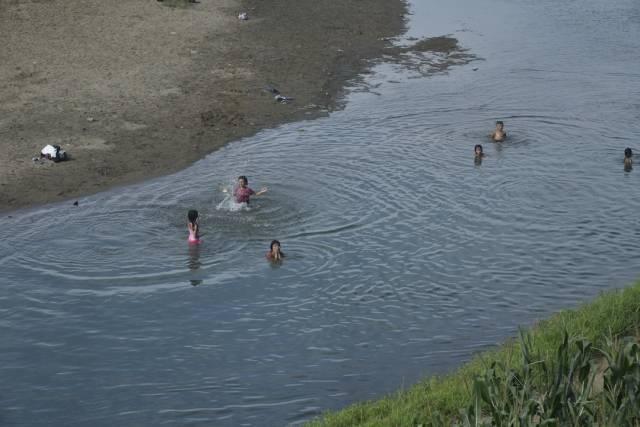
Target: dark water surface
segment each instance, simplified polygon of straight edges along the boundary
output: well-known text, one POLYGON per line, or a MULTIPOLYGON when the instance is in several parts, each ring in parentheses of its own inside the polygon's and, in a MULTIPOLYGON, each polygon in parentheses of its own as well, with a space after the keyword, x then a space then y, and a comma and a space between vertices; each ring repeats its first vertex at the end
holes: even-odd
POLYGON ((324 119, 287 125, 232 144, 177 175, 81 199, 77 208, 67 203, 5 215, 0 221, 0 425, 130 426, 151 425, 279 426, 308 419, 320 411, 379 396, 427 375, 451 370, 477 352, 513 335, 518 327, 632 281, 640 272, 640 165, 630 173, 623 172, 622 153, 627 145, 640 152, 640 2, 635 0, 529 1, 468 0, 443 3, 433 0, 415 3, 409 36, 452 34, 482 60, 425 79, 383 64, 369 80, 375 90, 352 93, 347 109, 324 119), (248 175, 254 189, 266 184, 271 190, 246 213, 215 209, 225 196, 220 189, 239 173, 248 175), (186 211, 199 208, 205 243, 195 250, 186 245, 186 211), (271 238, 279 238, 288 257, 280 269, 269 266, 263 257, 271 238), (486 139, 496 119, 504 119, 511 138, 501 146, 486 139), (480 166, 473 163, 474 144, 483 142, 487 156, 480 166))

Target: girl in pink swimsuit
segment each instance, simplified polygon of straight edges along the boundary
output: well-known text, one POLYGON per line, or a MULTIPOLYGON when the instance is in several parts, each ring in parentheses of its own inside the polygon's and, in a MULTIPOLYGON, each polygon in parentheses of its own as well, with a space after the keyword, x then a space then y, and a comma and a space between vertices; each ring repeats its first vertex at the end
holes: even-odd
POLYGON ((256 192, 248 186, 248 180, 246 176, 239 176, 238 179, 238 185, 234 191, 234 195, 236 203, 244 203, 249 204, 250 198, 252 195, 259 196, 263 194, 267 191, 266 187, 257 192, 256 192))
POLYGON ((187 223, 189 233, 188 240, 189 244, 197 244, 201 242, 201 240, 199 237, 198 210, 189 210, 188 215, 188 225, 187 223))

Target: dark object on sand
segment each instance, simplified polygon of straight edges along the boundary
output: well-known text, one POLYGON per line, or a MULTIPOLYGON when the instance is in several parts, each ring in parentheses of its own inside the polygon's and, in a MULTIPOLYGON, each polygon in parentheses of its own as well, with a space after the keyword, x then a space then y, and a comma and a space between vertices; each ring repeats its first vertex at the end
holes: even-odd
POLYGON ((270 85, 266 85, 264 88, 264 90, 268 92, 273 94, 274 95, 279 95, 280 93, 280 91, 274 87, 270 85))

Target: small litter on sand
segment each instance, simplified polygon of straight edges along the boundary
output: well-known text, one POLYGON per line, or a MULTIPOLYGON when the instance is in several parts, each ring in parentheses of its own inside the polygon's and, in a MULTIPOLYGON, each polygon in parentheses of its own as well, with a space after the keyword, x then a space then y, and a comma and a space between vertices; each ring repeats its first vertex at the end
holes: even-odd
POLYGON ((274 98, 276 101, 277 102, 285 104, 290 102, 294 100, 294 98, 281 95, 277 94, 274 98))
POLYGON ((280 91, 271 85, 266 85, 264 88, 264 90, 275 95, 279 95, 280 93, 280 91))
POLYGON ((265 85, 264 88, 265 91, 275 95, 274 98, 276 102, 283 103, 288 103, 294 100, 294 98, 293 97, 289 97, 282 95, 280 91, 278 89, 271 85, 265 85))
POLYGON ((248 20, 249 18, 247 13, 245 12, 238 14, 238 19, 244 21, 248 20))

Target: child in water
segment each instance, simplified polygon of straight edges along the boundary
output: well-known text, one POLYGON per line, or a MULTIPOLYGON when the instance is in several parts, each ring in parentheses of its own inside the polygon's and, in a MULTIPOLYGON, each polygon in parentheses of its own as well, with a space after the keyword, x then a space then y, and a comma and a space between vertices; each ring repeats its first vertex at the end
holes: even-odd
POLYGON ((507 136, 506 132, 504 130, 504 123, 501 121, 497 121, 496 124, 496 129, 492 132, 490 136, 493 141, 497 142, 501 142, 505 140, 507 136))
POLYGON ((475 153, 474 160, 474 164, 478 166, 482 164, 482 161, 484 156, 483 149, 482 145, 478 144, 474 146, 474 155, 475 153))
POLYGON ((244 203, 249 204, 251 195, 259 196, 267 192, 267 188, 266 187, 257 192, 248 187, 248 180, 246 176, 238 176, 238 186, 234 191, 234 195, 236 203, 244 203))
POLYGON ((633 154, 631 148, 626 148, 624 151, 624 167, 625 171, 630 171, 632 168, 632 158, 633 154))
POLYGON ((187 223, 189 233, 188 240, 189 244, 196 244, 201 242, 199 235, 198 214, 198 210, 189 210, 188 213, 188 225, 187 223))
POLYGON ((277 240, 273 240, 270 245, 270 249, 268 253, 267 251, 266 257, 269 261, 274 262, 280 262, 285 256, 283 252, 281 250, 281 246, 279 241, 277 240))

